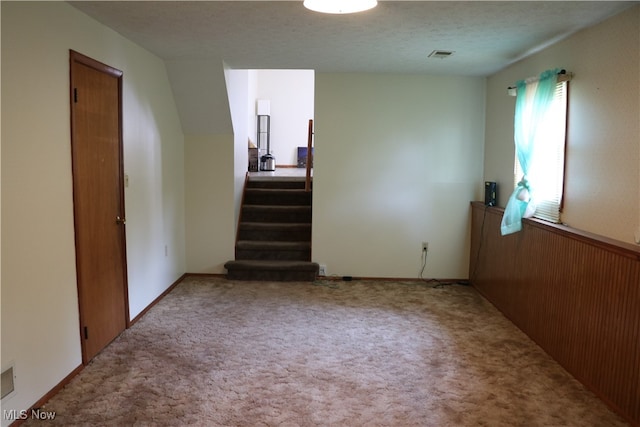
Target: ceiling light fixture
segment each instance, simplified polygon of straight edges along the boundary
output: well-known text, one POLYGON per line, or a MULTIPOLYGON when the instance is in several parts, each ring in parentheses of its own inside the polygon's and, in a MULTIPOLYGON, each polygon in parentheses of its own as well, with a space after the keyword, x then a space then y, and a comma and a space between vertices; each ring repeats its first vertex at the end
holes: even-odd
POLYGON ((365 11, 374 8, 377 4, 377 0, 304 0, 304 6, 308 9, 318 12, 334 14, 346 14, 365 11))

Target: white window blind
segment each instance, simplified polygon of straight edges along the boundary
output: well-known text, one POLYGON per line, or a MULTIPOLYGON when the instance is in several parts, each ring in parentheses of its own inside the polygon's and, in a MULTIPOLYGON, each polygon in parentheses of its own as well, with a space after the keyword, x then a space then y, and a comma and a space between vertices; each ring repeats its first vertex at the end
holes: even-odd
MULTIPOLYGON (((568 81, 562 81, 557 83, 553 102, 546 114, 537 131, 535 138, 533 156, 529 173, 527 177, 531 188, 532 196, 536 206, 535 217, 556 223, 560 223, 560 210, 562 204, 564 177, 567 101, 568 81)), ((523 175, 519 162, 516 155, 515 163, 514 186, 519 182, 523 175)))

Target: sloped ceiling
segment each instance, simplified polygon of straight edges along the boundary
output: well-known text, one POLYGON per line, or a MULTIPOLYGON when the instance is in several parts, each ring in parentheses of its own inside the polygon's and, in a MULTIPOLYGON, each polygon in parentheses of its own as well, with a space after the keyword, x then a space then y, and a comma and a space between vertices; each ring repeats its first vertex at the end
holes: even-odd
POLYGON ((212 105, 198 105, 207 96, 219 93, 223 83, 222 62, 235 69, 311 69, 321 72, 412 73, 487 76, 532 53, 572 33, 601 21, 639 2, 627 1, 556 1, 538 2, 516 1, 380 1, 377 7, 364 13, 347 15, 327 15, 309 11, 303 7, 302 0, 282 1, 95 1, 69 2, 73 6, 162 58, 167 62, 175 94, 184 94, 183 100, 178 102, 186 132, 193 133, 208 125, 185 111, 201 111, 204 118, 212 105), (212 80, 203 84, 208 90, 193 91, 193 74, 212 80), (450 57, 443 59, 427 57, 434 50, 454 51, 450 57), (204 69, 198 73, 198 62, 206 68, 217 63, 221 71, 212 75, 204 69))
POLYGON ((222 134, 229 134, 233 133, 222 60, 200 59, 183 59, 181 60, 165 60, 167 71, 183 129, 186 134, 195 135, 222 134))

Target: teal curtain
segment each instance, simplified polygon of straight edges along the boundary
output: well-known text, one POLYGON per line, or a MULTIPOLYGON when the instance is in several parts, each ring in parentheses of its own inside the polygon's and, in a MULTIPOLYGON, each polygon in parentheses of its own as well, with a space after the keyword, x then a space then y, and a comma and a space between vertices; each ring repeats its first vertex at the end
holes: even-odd
POLYGON ((523 176, 512 193, 505 208, 501 226, 501 234, 505 235, 521 231, 521 219, 526 216, 531 216, 535 210, 535 203, 532 196, 535 183, 529 183, 527 176, 533 157, 538 125, 544 118, 554 98, 555 91, 559 69, 545 71, 535 81, 520 81, 516 83, 517 92, 514 121, 514 140, 517 158, 523 171, 523 176))

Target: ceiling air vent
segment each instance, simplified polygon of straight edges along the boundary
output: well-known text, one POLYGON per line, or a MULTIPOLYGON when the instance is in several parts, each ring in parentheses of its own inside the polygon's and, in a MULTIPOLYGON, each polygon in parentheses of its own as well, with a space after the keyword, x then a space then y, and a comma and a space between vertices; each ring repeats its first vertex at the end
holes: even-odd
POLYGON ((438 58, 442 59, 450 57, 454 53, 453 51, 439 50, 434 50, 427 56, 430 58, 438 58))

